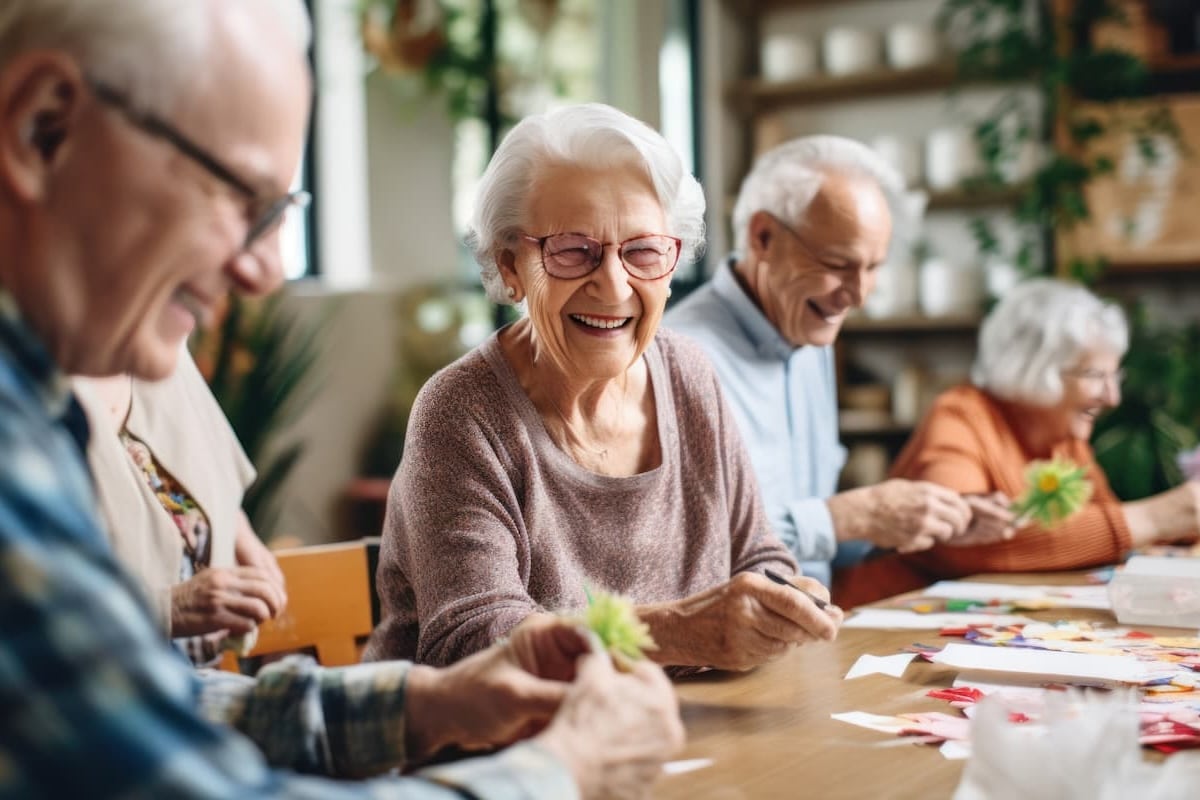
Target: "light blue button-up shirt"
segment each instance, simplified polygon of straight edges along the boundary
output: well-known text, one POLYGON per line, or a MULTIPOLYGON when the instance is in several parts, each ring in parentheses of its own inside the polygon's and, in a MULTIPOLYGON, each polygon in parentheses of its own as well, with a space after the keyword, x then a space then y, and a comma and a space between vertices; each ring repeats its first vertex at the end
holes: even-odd
POLYGON ((712 361, 748 449, 775 532, 802 563, 803 573, 829 584, 831 563, 838 551, 833 522, 825 500, 834 493, 847 453, 839 441, 833 347, 791 347, 740 286, 729 263, 724 263, 709 283, 699 288, 666 315, 665 324, 699 341, 712 361))

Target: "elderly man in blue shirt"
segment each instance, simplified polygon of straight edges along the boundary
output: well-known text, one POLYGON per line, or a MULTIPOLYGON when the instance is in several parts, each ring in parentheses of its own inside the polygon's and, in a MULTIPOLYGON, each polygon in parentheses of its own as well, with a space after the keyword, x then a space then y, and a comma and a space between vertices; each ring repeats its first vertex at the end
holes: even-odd
POLYGON ((159 632, 136 585, 118 566, 101 531, 84 454, 90 431, 64 374, 166 376, 172 371, 187 333, 212 322, 215 306, 231 289, 261 295, 282 282, 277 225, 287 208, 305 199, 288 189, 301 153, 311 91, 307 65, 308 18, 300 0, 5 0, 0 11, 0 797, 311 798, 570 798, 642 793, 683 738, 677 704, 662 671, 645 663, 623 675, 579 631, 558 622, 516 630, 510 640, 442 671, 395 662, 325 670, 301 656, 268 667, 256 678, 195 672, 159 632), (416 765, 446 746, 491 749, 537 732, 541 733, 496 755, 351 785, 313 775, 361 778, 416 765))
POLYGON ((833 136, 809 136, 789 141, 762 155, 744 180, 733 211, 735 252, 707 283, 667 314, 665 324, 698 340, 712 360, 752 458, 775 532, 792 550, 806 574, 829 584, 832 562, 847 563, 862 557, 871 546, 909 552, 924 549, 964 532, 973 518, 967 500, 935 483, 895 480, 838 493, 836 489, 846 452, 839 441, 833 345, 848 312, 863 305, 887 256, 904 189, 901 177, 866 146, 852 140, 833 136))

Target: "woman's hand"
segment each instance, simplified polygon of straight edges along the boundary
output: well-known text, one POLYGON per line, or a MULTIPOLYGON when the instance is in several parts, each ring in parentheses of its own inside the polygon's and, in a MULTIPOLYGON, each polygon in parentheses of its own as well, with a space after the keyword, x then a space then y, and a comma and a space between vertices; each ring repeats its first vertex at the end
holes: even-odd
POLYGON ((239 509, 237 513, 234 550, 236 563, 241 566, 258 567, 268 574, 283 593, 286 605, 285 579, 275 557, 258 537, 244 511, 239 509))
POLYGON ((1011 501, 1002 491, 989 494, 962 495, 971 510, 972 514, 970 523, 966 530, 944 542, 947 546, 964 547, 981 546, 1012 539, 1016 533, 1016 517, 1010 509, 1011 501))
POLYGON ((1155 496, 1142 500, 1124 503, 1123 509, 1130 532, 1133 546, 1140 547, 1155 543, 1184 542, 1195 541, 1200 534, 1200 481, 1188 480, 1179 486, 1155 496))
POLYGON ((267 620, 276 617, 283 609, 286 599, 273 577, 259 567, 238 567, 228 568, 215 567, 202 570, 191 578, 172 587, 171 637, 193 636, 224 630, 233 635, 245 634, 267 620))
MULTIPOLYGON (((709 666, 725 670, 744 671, 782 656, 793 646, 813 641, 834 639, 843 618, 842 610, 832 604, 821 610, 803 592, 773 583, 763 576, 752 573, 739 573, 726 583, 683 600, 638 607, 639 616, 648 624, 659 649, 648 654, 660 664, 676 666, 709 666)), ((795 578, 792 583, 826 602, 830 598, 827 589, 817 581, 807 578, 795 578)))

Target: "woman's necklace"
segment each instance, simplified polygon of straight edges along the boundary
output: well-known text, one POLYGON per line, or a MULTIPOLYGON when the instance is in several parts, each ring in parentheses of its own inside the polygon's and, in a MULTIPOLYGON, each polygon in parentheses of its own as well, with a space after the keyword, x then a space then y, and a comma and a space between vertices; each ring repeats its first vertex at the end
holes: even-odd
MULTIPOLYGON (((565 449, 573 450, 585 457, 594 458, 599 461, 604 461, 608 459, 609 447, 597 448, 586 444, 584 439, 571 424, 568 418, 550 392, 546 392, 545 396, 556 413, 563 426, 565 449)), ((622 392, 616 422, 616 429, 619 433, 623 430, 629 387, 629 377, 628 370, 622 375, 623 381, 622 392)), ((528 342, 532 363, 536 366, 538 359, 537 350, 532 339, 528 342)))
MULTIPOLYGON (((572 448, 595 457, 600 460, 606 460, 609 453, 609 448, 597 448, 589 446, 574 428, 553 397, 547 392, 547 397, 562 423, 567 436, 567 445, 572 448)), ((626 405, 623 392, 618 411, 616 428, 619 432, 623 426, 626 405)), ((626 391, 627 389, 628 379, 626 378, 626 391)))

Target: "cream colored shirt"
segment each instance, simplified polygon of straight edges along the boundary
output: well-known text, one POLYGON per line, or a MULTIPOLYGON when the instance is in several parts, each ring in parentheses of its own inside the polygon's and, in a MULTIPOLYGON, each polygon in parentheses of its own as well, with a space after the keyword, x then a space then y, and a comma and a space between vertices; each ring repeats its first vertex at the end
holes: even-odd
MULTIPOLYGON (((147 445, 162 468, 174 476, 207 515, 211 530, 211 566, 234 566, 234 544, 237 516, 245 490, 255 478, 255 471, 191 357, 183 355, 173 376, 159 382, 132 381, 132 404, 125 425, 130 434, 147 445)), ((102 518, 118 561, 142 584, 162 630, 170 634, 171 588, 179 580, 183 547, 180 532, 124 448, 112 419, 101 400, 83 382, 75 381, 75 390, 87 414, 91 429, 87 458, 94 478, 102 518)))

